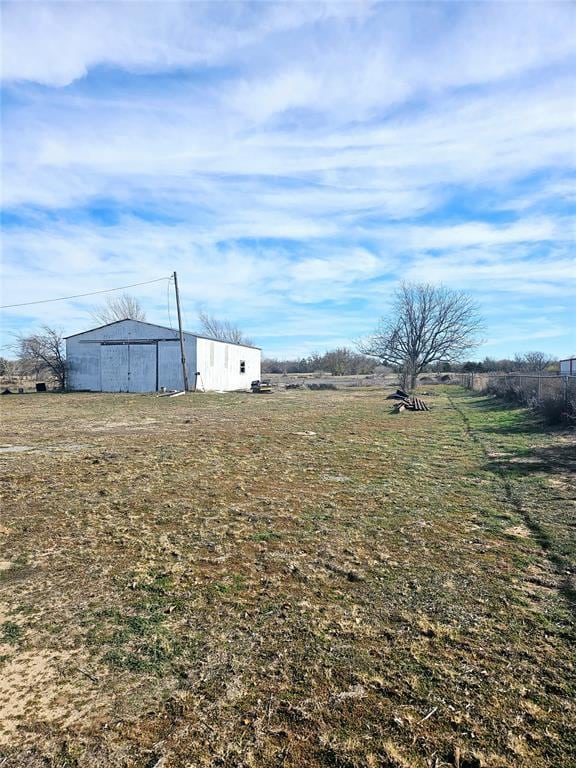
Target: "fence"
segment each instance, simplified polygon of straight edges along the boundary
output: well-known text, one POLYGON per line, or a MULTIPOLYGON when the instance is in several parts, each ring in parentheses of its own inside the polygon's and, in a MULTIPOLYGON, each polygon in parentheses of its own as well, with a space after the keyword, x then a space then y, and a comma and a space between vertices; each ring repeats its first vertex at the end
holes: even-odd
POLYGON ((576 375, 496 373, 450 373, 451 382, 460 384, 474 391, 492 393, 506 400, 520 403, 549 412, 552 420, 560 421, 562 420, 574 422, 576 418, 576 375), (557 418, 554 418, 553 412, 557 412, 557 418))

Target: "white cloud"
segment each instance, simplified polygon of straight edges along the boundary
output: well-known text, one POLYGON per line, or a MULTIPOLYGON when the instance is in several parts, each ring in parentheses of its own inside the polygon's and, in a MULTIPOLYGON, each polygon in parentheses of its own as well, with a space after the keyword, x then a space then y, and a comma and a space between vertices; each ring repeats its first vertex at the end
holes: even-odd
POLYGON ((255 7, 248 3, 183 2, 179 0, 156 2, 118 0, 114 2, 88 2, 71 0, 60 2, 13 2, 4 2, 2 72, 3 79, 18 81, 27 80, 58 87, 66 86, 87 74, 90 69, 99 65, 116 66, 137 73, 161 72, 201 65, 225 63, 269 37, 332 18, 360 18, 369 11, 370 4, 296 3, 262 3, 255 7))
POLYGON ((242 82, 236 85, 230 97, 230 104, 233 109, 243 114, 254 121, 263 121, 280 112, 300 107, 308 107, 320 98, 322 87, 320 80, 316 77, 303 71, 293 70, 279 73, 268 80, 260 80, 256 83, 242 82))
POLYGON ((390 239, 399 244, 404 244, 405 249, 415 251, 438 249, 460 249, 475 246, 482 248, 482 258, 491 261, 502 258, 502 249, 490 251, 492 246, 509 244, 534 243, 551 240, 557 241, 570 240, 570 222, 565 219, 542 218, 528 218, 506 225, 499 225, 472 221, 455 225, 401 226, 391 228, 383 233, 384 240, 390 239))
POLYGON ((417 259, 407 271, 409 279, 423 278, 424 280, 477 288, 479 283, 488 282, 495 293, 504 290, 515 290, 522 293, 540 293, 541 289, 553 285, 558 292, 566 292, 568 284, 576 282, 575 266, 573 259, 514 259, 499 263, 484 263, 473 261, 467 261, 460 256, 417 259))
MULTIPOLYGON (((573 165, 574 85, 570 71, 575 49, 573 8, 564 3, 309 3, 15 2, 4 4, 2 75, 6 82, 3 191, 5 207, 28 225, 8 229, 2 244, 7 296, 22 298, 58 295, 144 279, 178 268, 188 308, 199 305, 241 319, 271 335, 313 333, 334 340, 359 335, 382 310, 395 278, 438 280, 476 291, 490 311, 506 292, 508 301, 559 299, 573 275, 567 248, 574 236, 564 210, 571 197, 568 174, 573 165), (88 214, 94 206, 114 209, 114 224, 105 226, 88 214), (513 212, 517 219, 495 224, 494 212, 513 212), (311 305, 332 302, 320 317, 311 305)), ((14 316, 58 319, 74 328, 85 316, 84 303, 18 310, 14 316)), ((158 286, 141 290, 157 321, 167 321, 158 286)), ((527 317, 532 310, 530 301, 518 314, 527 317)))
MULTIPOLYGON (((153 194, 172 202, 202 196, 205 202, 217 205, 238 187, 238 175, 250 180, 251 205, 282 208, 283 213, 310 210, 316 215, 373 211, 396 217, 431 208, 443 197, 446 185, 499 187, 520 176, 552 168, 562 171, 573 163, 573 113, 569 99, 571 82, 562 77, 546 87, 535 86, 518 93, 505 89, 472 100, 467 96, 451 96, 410 116, 389 120, 381 126, 323 124, 322 131, 250 129, 213 94, 211 86, 186 103, 187 86, 175 85, 172 102, 160 93, 113 111, 97 97, 56 101, 47 96, 9 111, 5 121, 4 142, 7 161, 4 186, 5 205, 39 204, 57 207, 82 204, 92 196, 129 200, 131 195, 153 194), (291 185, 276 186, 274 176, 295 182, 291 185)), ((239 197, 246 202, 245 184, 239 197)))

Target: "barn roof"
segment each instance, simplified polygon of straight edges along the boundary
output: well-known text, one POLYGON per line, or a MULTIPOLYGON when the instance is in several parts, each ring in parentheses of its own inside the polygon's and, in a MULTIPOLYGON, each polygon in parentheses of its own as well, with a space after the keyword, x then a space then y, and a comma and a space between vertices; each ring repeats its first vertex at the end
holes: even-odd
MULTIPOLYGON (((63 338, 68 339, 115 325, 129 321, 159 329, 172 332, 178 334, 177 330, 169 327, 138 320, 134 320, 129 318, 115 321, 93 328, 87 329, 84 331, 69 335, 63 338)), ((262 349, 254 345, 246 344, 218 339, 187 331, 182 331, 187 335, 221 343, 225 343, 255 349, 262 349)))

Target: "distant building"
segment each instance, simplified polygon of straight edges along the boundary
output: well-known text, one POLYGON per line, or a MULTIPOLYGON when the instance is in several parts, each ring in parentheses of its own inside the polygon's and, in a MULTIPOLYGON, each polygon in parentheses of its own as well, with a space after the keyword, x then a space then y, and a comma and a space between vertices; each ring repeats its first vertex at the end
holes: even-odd
MULTIPOLYGON (((69 389, 108 392, 157 392, 163 387, 169 390, 181 390, 184 386, 178 330, 134 320, 126 319, 66 337, 66 351, 69 389)), ((231 391, 249 389, 252 380, 260 379, 261 349, 251 346, 221 341, 185 332, 184 343, 190 389, 231 391)))
POLYGON ((576 357, 564 359, 559 361, 560 367, 560 375, 576 375, 576 357))

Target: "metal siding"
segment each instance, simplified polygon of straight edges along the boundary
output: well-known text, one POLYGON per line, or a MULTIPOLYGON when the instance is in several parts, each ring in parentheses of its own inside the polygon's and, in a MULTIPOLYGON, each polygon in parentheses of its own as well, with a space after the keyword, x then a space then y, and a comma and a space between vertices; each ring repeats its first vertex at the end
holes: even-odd
POLYGON ((89 345, 83 345, 74 339, 70 339, 66 341, 67 379, 67 387, 71 390, 83 390, 100 391, 101 387, 100 358, 100 346, 95 344, 89 345))
POLYGON ((248 389, 252 380, 260 379, 261 371, 260 365, 261 359, 261 353, 259 349, 247 347, 225 342, 211 342, 198 337, 197 344, 197 369, 202 376, 198 383, 199 387, 208 391, 213 390, 231 391, 248 389), (214 344, 214 366, 210 365, 211 355, 210 344, 214 344), (246 370, 244 374, 240 373, 240 360, 245 360, 246 370))
POLYGON ((190 335, 185 335, 185 350, 189 383, 192 390, 196 389, 195 388, 196 377, 195 374, 197 370, 197 338, 190 335))
POLYGON ((128 364, 129 368, 128 373, 128 391, 133 392, 152 392, 157 390, 157 377, 156 344, 154 343, 129 344, 128 364))
POLYGON ((158 388, 164 387, 167 389, 176 389, 181 390, 183 387, 183 380, 181 362, 181 354, 179 342, 167 342, 163 341, 158 343, 158 388))
POLYGON ((129 345, 121 344, 106 344, 100 346, 101 368, 101 391, 108 392, 125 392, 129 391, 129 345))
POLYGON ((96 341, 155 341, 161 338, 173 338, 178 339, 178 331, 134 320, 126 319, 103 327, 87 331, 83 333, 71 337, 70 341, 74 340, 87 342, 96 341))

